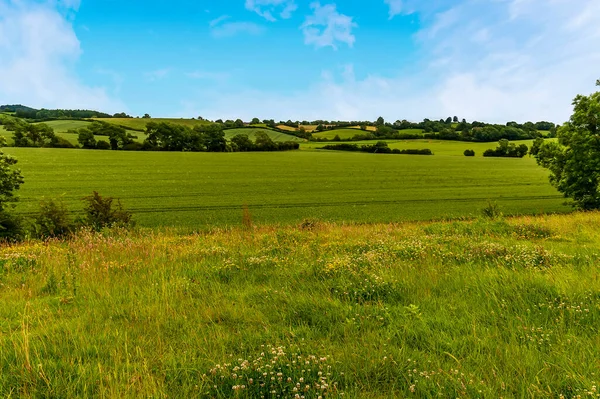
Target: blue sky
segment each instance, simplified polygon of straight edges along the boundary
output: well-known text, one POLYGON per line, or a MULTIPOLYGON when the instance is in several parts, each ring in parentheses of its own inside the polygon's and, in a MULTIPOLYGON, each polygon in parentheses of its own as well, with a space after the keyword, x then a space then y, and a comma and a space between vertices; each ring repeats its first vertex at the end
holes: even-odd
POLYGON ((600 1, 594 0, 293 0, 175 0, 167 1, 113 0, 0 0, 0 103, 21 103, 37 107, 89 108, 140 115, 219 118, 332 119, 374 120, 379 114, 390 120, 434 118, 453 116, 497 122, 535 120, 564 121, 570 113, 570 103, 575 94, 591 92, 600 73, 600 1))

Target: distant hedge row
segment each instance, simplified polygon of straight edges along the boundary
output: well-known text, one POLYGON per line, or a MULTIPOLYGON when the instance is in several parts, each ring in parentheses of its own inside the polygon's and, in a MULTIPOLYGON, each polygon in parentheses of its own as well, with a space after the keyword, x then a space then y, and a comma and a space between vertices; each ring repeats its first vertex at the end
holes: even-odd
POLYGON ((421 155, 434 155, 430 149, 390 149, 386 142, 380 141, 373 145, 361 145, 345 143, 324 146, 320 149, 343 151, 388 154, 398 154, 421 155))

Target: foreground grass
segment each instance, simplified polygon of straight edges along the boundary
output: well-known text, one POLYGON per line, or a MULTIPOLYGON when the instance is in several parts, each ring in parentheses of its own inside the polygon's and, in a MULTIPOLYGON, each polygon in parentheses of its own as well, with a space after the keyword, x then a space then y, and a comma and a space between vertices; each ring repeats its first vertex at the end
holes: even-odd
POLYGON ((80 199, 95 190, 104 195, 120 198, 126 208, 131 209, 140 226, 185 226, 196 228, 212 225, 227 226, 240 225, 243 206, 248 206, 255 222, 262 224, 284 223, 297 224, 307 217, 329 221, 390 222, 476 216, 489 200, 496 201, 505 214, 531 214, 543 212, 569 212, 571 208, 563 205, 564 199, 549 183, 547 170, 537 166, 534 159, 508 159, 438 155, 428 156, 361 154, 333 151, 295 151, 280 153, 184 153, 5 148, 5 152, 17 157, 26 182, 19 191, 18 212, 26 216, 38 211, 40 198, 62 198, 71 210, 82 210, 80 199))
POLYGON ((600 213, 488 221, 392 225, 332 225, 307 222, 297 227, 218 230, 192 236, 153 230, 95 235, 83 233, 69 242, 33 242, 0 248, 0 397, 283 397, 306 396, 383 398, 402 397, 596 397, 600 362, 600 213))

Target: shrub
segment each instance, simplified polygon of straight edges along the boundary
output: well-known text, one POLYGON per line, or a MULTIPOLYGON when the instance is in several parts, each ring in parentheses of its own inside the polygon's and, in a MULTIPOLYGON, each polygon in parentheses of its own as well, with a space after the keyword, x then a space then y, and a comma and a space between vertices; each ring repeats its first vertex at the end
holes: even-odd
POLYGON ((56 148, 75 148, 77 147, 67 140, 61 137, 57 136, 56 136, 54 141, 51 145, 51 147, 56 148))
POLYGON ((129 227, 133 225, 132 214, 124 209, 120 201, 110 197, 102 197, 98 192, 94 191, 91 195, 81 199, 86 202, 84 223, 89 226, 98 231, 105 227, 121 226, 122 227, 129 227))
POLYGON ((98 140, 95 148, 101 150, 110 150, 111 148, 110 144, 107 141, 103 140, 98 140))
POLYGON ((131 142, 133 143, 126 144, 123 146, 123 150, 130 151, 141 151, 145 149, 143 144, 138 142, 131 142))
POLYGON ((473 150, 468 149, 464 151, 464 155, 468 157, 472 157, 475 156, 475 151, 473 150))
POLYGON ((482 215, 487 218, 492 219, 497 219, 503 216, 497 203, 495 202, 488 201, 488 202, 487 206, 482 209, 482 215))
POLYGON ((21 218, 15 215, 4 210, 0 210, 0 240, 7 241, 17 241, 24 238, 25 232, 23 226, 23 222, 21 218))
POLYGON ((516 144, 512 143, 505 139, 499 140, 499 146, 495 149, 489 149, 484 152, 483 157, 501 157, 518 158, 522 158, 528 153, 529 149, 526 144, 520 144, 518 147, 516 144))
POLYGON ((65 205, 61 201, 47 200, 42 200, 40 203, 40 210, 34 219, 34 231, 36 235, 41 238, 56 237, 65 237, 74 231, 75 226, 71 219, 68 211, 65 205))

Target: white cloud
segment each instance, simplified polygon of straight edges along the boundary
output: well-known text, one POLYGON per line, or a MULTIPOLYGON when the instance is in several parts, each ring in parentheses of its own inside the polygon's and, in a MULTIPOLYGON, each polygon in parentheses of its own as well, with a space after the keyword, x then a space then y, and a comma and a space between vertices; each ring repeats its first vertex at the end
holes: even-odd
POLYGON ((248 22, 233 22, 222 24, 217 26, 212 29, 212 35, 217 38, 231 37, 241 33, 252 35, 258 35, 264 32, 264 28, 261 26, 254 23, 248 22))
POLYGON ((355 41, 355 37, 352 33, 352 29, 358 26, 353 22, 353 18, 339 13, 336 8, 336 4, 329 4, 321 6, 319 2, 313 2, 310 6, 314 13, 308 16, 301 27, 304 34, 305 44, 317 47, 332 47, 337 50, 336 42, 340 42, 352 47, 355 41))
POLYGON ((256 13, 269 21, 273 22, 277 20, 273 15, 278 13, 280 18, 285 19, 291 18, 293 12, 297 10, 297 6, 294 0, 246 0, 245 5, 246 9, 250 11, 256 12, 256 13))
POLYGON ((384 0, 384 3, 388 5, 389 7, 389 19, 392 19, 393 17, 402 13, 404 9, 403 6, 403 0, 384 0))
POLYGON ((434 59, 451 60, 436 72, 441 75, 440 90, 437 96, 441 103, 441 113, 450 115, 458 113, 468 118, 499 121, 514 120, 543 119, 559 122, 566 120, 571 111, 571 99, 578 93, 587 93, 593 89, 593 83, 599 74, 597 66, 600 59, 600 48, 597 44, 600 37, 600 4, 595 0, 580 0, 575 3, 570 0, 512 0, 491 4, 466 1, 448 11, 439 14, 435 21, 420 36, 420 41, 430 52, 434 59))
POLYGON ((600 3, 595 0, 580 0, 575 4, 570 0, 512 0, 489 2, 466 0, 453 8, 444 7, 435 13, 429 8, 424 11, 414 8, 421 14, 423 29, 415 38, 422 55, 420 72, 400 72, 386 76, 371 74, 357 76, 351 66, 345 66, 336 71, 325 71, 319 82, 291 93, 282 93, 274 86, 272 90, 243 88, 234 94, 210 93, 212 104, 191 106, 193 98, 186 103, 197 113, 213 118, 253 117, 283 119, 335 119, 372 120, 381 115, 388 120, 404 119, 419 120, 425 118, 437 119, 455 115, 469 119, 503 123, 509 121, 548 120, 560 123, 567 120, 572 111, 571 102, 575 94, 595 91, 594 83, 600 76, 600 46, 600 3))
POLYGON ((230 16, 226 15, 223 15, 219 17, 210 21, 208 25, 212 28, 218 25, 222 22, 228 19, 230 19, 230 16))
POLYGON ((34 107, 81 108, 95 108, 110 112, 125 108, 120 102, 108 96, 105 89, 100 87, 89 87, 78 80, 74 71, 74 64, 82 53, 79 42, 65 13, 74 11, 79 5, 79 1, 70 0, 43 2, 0 0, 0 67, 0 74, 3 78, 0 87, 0 103, 23 103, 34 107))
POLYGON ((231 17, 224 15, 209 22, 209 25, 211 29, 211 33, 213 37, 218 38, 231 37, 241 33, 253 35, 258 35, 264 33, 264 28, 260 25, 250 22, 230 22, 222 23, 231 17))

